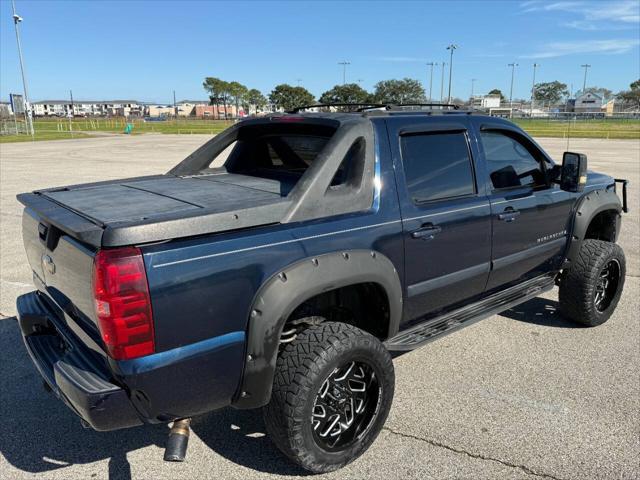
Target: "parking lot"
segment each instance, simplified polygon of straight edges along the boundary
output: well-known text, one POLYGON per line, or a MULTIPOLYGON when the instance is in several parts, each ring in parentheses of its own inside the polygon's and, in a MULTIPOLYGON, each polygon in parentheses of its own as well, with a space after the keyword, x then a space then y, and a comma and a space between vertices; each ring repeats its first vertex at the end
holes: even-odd
MULTIPOLYGON (((572 139, 568 149, 588 154, 590 168, 631 180, 630 213, 624 216, 621 242, 627 257, 626 289, 616 312, 607 324, 593 329, 579 328, 558 316, 556 290, 394 360, 397 382, 394 404, 386 426, 372 448, 357 461, 325 478, 438 478, 492 479, 497 478, 542 478, 553 479, 600 478, 640 478, 640 287, 639 217, 640 141, 572 139)), ((167 427, 155 426, 105 433, 83 429, 76 417, 60 402, 42 390, 41 381, 22 344, 15 318, 15 297, 32 289, 30 272, 21 243, 21 208, 14 195, 39 188, 164 172, 209 138, 201 135, 146 135, 0 145, 0 314, 0 415, 0 477, 10 479, 38 477, 46 478, 241 479, 302 476, 306 473, 287 462, 265 437, 260 412, 227 409, 195 419, 186 463, 166 464, 162 459, 167 427)), ((539 139, 539 143, 557 160, 567 148, 567 139, 539 139)))

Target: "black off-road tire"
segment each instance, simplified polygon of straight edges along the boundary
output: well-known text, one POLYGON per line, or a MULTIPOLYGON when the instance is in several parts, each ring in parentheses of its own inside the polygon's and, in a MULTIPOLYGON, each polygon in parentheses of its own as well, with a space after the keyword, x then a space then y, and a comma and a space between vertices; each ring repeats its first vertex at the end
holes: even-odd
POLYGON ((296 338, 285 346, 278 356, 271 401, 262 409, 267 432, 274 444, 290 459, 305 469, 315 473, 329 472, 340 468, 359 457, 376 439, 386 420, 393 399, 395 378, 393 364, 390 354, 378 339, 354 326, 337 322, 325 322, 308 328, 297 334, 296 338), (328 450, 322 445, 312 424, 312 416, 321 387, 325 386, 337 369, 350 362, 365 362, 369 365, 378 385, 375 407, 361 432, 340 450, 328 450))
POLYGON ((614 243, 598 240, 588 239, 583 242, 578 255, 571 267, 563 271, 560 282, 559 295, 560 313, 566 317, 580 324, 591 327, 601 325, 609 319, 617 305, 623 290, 626 271, 625 256, 620 246, 614 243), (596 295, 599 279, 603 271, 608 265, 618 269, 618 276, 617 283, 604 304, 599 309, 596 303, 596 295))

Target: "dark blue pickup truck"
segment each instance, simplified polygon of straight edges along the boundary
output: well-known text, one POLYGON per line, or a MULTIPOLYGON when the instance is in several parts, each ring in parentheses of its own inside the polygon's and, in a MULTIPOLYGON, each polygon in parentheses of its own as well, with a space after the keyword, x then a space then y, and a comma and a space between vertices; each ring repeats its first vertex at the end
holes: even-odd
POLYGON ((586 156, 567 152, 559 166, 524 132, 508 121, 443 106, 406 107, 384 106, 346 113, 295 112, 242 121, 210 140, 166 174, 41 190, 22 194, 24 244, 37 290, 18 298, 19 323, 29 355, 50 389, 95 430, 111 430, 143 424, 173 422, 167 459, 182 460, 191 417, 224 407, 263 408, 266 428, 275 444, 291 459, 314 473, 338 469, 370 447, 385 422, 394 395, 394 370, 390 351, 408 351, 483 318, 512 307, 559 285, 560 309, 566 317, 590 327, 608 320, 620 299, 625 277, 625 257, 616 243, 626 205, 626 181, 586 170, 586 156))

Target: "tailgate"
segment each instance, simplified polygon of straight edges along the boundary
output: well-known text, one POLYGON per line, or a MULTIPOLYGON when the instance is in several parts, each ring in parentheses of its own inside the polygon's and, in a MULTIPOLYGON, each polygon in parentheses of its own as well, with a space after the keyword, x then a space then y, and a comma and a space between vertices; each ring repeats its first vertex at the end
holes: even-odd
POLYGON ((71 237, 50 222, 48 218, 44 218, 29 208, 23 211, 22 224, 23 241, 28 260, 34 274, 34 281, 36 287, 56 303, 65 314, 64 320, 70 328, 86 340, 92 339, 94 349, 98 348, 99 338, 93 300, 92 283, 94 250, 71 237))

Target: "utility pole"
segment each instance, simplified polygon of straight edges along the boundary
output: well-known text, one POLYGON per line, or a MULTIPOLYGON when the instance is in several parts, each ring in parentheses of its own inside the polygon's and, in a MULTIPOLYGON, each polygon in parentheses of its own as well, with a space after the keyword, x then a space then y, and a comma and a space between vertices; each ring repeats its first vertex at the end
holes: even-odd
POLYGON ((177 120, 178 114, 176 102, 176 99, 175 90, 173 90, 173 99, 174 115, 174 119, 177 120))
POLYGON ((346 82, 346 69, 347 65, 350 65, 351 63, 347 61, 341 61, 343 62, 338 62, 338 64, 343 66, 343 86, 346 82))
MULTIPOLYGON (((68 112, 69 124, 69 129, 72 133, 72 121, 74 117, 74 104, 72 91, 70 88, 70 98, 71 106, 69 114, 68 112)), ((73 134, 71 133, 72 139, 73 138, 73 134)))
POLYGON ((452 74, 452 70, 453 54, 454 50, 458 48, 458 46, 454 44, 451 44, 445 48, 447 48, 447 50, 450 50, 449 75, 448 97, 448 101, 447 103, 451 104, 451 94, 452 74))
POLYGON ((15 0, 12 0, 13 17, 16 35, 17 44, 22 78, 24 94, 24 101, 25 115, 27 123, 27 127, 29 134, 33 137, 35 133, 32 122, 32 114, 28 96, 28 92, 23 58, 18 24, 22 22, 23 18, 16 14, 15 0))
POLYGON ((514 79, 515 69, 519 64, 515 63, 511 63, 507 65, 512 68, 511 82, 510 93, 510 118, 512 118, 513 110, 513 91, 514 79))
POLYGON ((582 94, 584 94, 586 89, 587 75, 587 73, 588 69, 592 66, 589 64, 584 64, 580 66, 585 69, 584 73, 584 77, 583 84, 582 94))
POLYGON ((444 89, 444 74, 445 66, 447 65, 446 62, 442 62, 441 65, 442 69, 441 67, 442 74, 441 79, 440 99, 440 102, 443 103, 444 97, 444 93, 443 95, 444 89))
POLYGON ((540 64, 534 63, 533 66, 533 77, 531 93, 530 108, 530 117, 532 117, 534 105, 535 95, 535 86, 536 68, 540 66, 540 64))
POLYGON ((432 102, 432 93, 433 73, 434 65, 436 66, 439 64, 436 62, 430 62, 425 65, 430 66, 429 88, 429 101, 432 102))
POLYGON ((474 93, 474 87, 475 83, 477 80, 476 78, 472 78, 471 81, 471 91, 470 100, 473 101, 474 93))

